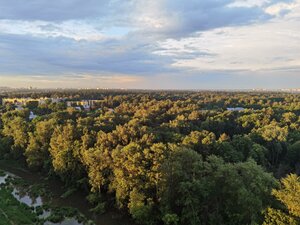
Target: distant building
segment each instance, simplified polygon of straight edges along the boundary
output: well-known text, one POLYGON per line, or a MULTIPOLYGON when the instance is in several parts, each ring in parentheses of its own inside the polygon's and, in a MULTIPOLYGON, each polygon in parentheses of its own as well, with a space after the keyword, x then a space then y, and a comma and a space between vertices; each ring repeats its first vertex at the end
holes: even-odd
POLYGON ((26 106, 28 103, 33 102, 38 102, 38 105, 41 105, 46 104, 47 101, 50 101, 52 103, 56 103, 64 101, 66 99, 60 98, 35 98, 37 99, 31 98, 5 98, 3 99, 2 100, 2 105, 11 104, 12 104, 16 106, 20 105, 21 106, 26 106))
POLYGON ((80 108, 88 111, 92 109, 96 109, 97 108, 97 104, 95 103, 99 103, 103 100, 83 100, 75 101, 71 100, 66 102, 66 98, 35 98, 37 99, 31 98, 5 98, 3 99, 2 100, 2 105, 11 104, 18 107, 17 111, 18 110, 22 107, 30 105, 34 102, 38 105, 43 105, 48 103, 46 102, 54 103, 65 102, 68 107, 80 107, 80 108))
POLYGON ((65 98, 51 98, 51 102, 53 103, 57 103, 65 101, 65 98))
POLYGON ((27 102, 32 101, 32 99, 30 98, 3 98, 2 103, 3 104, 1 105, 12 104, 16 106, 25 106, 27 102))
POLYGON ((29 120, 32 120, 36 118, 37 116, 38 115, 33 115, 35 114, 31 111, 30 110, 29 120))
POLYGON ((87 111, 89 111, 91 107, 89 106, 91 105, 85 104, 87 105, 83 105, 83 109, 87 111))
POLYGON ((228 111, 242 111, 246 109, 242 107, 234 107, 232 108, 227 108, 228 111))
POLYGON ((15 110, 19 111, 23 110, 23 107, 20 105, 16 105, 16 106, 15 110))
POLYGON ((73 107, 82 106, 84 110, 85 110, 89 111, 87 110, 95 109, 95 103, 100 102, 103 100, 81 100, 77 101, 66 101, 67 106, 69 107, 73 107))

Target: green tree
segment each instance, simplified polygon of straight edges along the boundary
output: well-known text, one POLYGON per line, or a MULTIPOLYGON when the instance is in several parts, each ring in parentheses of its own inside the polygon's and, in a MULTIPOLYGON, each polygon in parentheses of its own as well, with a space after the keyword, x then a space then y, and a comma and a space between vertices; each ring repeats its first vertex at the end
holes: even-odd
POLYGON ((207 161, 203 161, 200 155, 190 150, 182 150, 177 151, 165 164, 163 168, 165 179, 162 186, 162 205, 164 214, 174 214, 179 215, 181 224, 191 225, 202 224, 224 224, 233 225, 257 223, 261 217, 261 210, 265 208, 269 201, 269 196, 272 188, 275 184, 275 180, 271 175, 264 172, 262 168, 253 161, 233 164, 224 162, 223 160, 214 156, 209 156, 207 161))
POLYGON ((80 151, 80 145, 78 139, 78 134, 76 133, 76 129, 74 125, 70 121, 65 125, 60 125, 55 128, 50 141, 50 147, 49 151, 52 159, 52 163, 54 170, 64 181, 73 183, 81 178, 82 178, 83 168, 82 164, 80 162, 81 158, 80 151))
POLYGON ((2 116, 3 125, 3 129, 2 131, 3 135, 10 137, 13 139, 12 152, 14 155, 14 157, 20 158, 22 155, 27 146, 29 137, 28 132, 30 131, 30 127, 28 123, 25 118, 26 114, 25 111, 23 115, 15 114, 17 113, 12 113, 8 112, 2 116))
POLYGON ((25 151, 26 160, 29 166, 29 167, 38 169, 42 167, 47 167, 49 162, 49 154, 50 142, 52 134, 56 125, 56 121, 53 119, 49 119, 51 120, 46 120, 37 122, 35 125, 35 131, 29 133, 29 142, 27 147, 25 151))
POLYGON ((210 154, 210 150, 211 150, 216 140, 216 137, 214 133, 204 130, 202 131, 194 131, 192 132, 184 138, 183 142, 182 142, 185 147, 193 149, 196 151, 201 154, 206 155, 210 154))
POLYGON ((292 171, 298 173, 300 172, 300 141, 297 141, 297 142, 290 146, 288 148, 287 155, 286 153, 285 160, 286 162, 289 166, 292 171))
POLYGON ((278 200, 283 204, 284 208, 282 209, 278 209, 268 208, 265 215, 265 221, 263 225, 281 225, 285 224, 290 225, 296 225, 300 224, 300 179, 296 174, 291 174, 281 180, 281 185, 279 189, 275 189, 271 192, 276 198, 278 200))

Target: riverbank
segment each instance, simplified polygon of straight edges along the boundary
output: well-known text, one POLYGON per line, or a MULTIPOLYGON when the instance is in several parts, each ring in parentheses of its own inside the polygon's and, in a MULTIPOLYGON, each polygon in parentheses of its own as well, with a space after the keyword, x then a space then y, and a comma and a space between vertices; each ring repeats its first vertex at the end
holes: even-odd
POLYGON ((0 225, 28 225, 37 224, 38 220, 38 216, 34 213, 32 212, 31 208, 21 203, 15 198, 14 197, 10 191, 4 188, 0 188, 0 225))
POLYGON ((23 179, 11 173, 5 171, 1 171, 0 176, 0 196, 1 200, 0 205, 0 220, 6 225, 72 225, 94 225, 93 221, 87 219, 78 209, 70 207, 58 207, 52 204, 50 194, 44 187, 43 184, 36 184, 28 183, 23 179))
POLYGON ((49 180, 42 174, 29 171, 22 163, 11 160, 0 160, 0 169, 10 172, 23 179, 27 183, 31 184, 31 188, 34 188, 35 195, 40 194, 47 193, 47 195, 43 197, 47 202, 51 202, 52 207, 56 207, 58 212, 60 208, 72 208, 78 210, 78 213, 81 213, 90 220, 94 221, 98 225, 132 225, 133 223, 130 219, 123 215, 118 211, 113 209, 108 211, 101 215, 90 211, 91 207, 86 199, 86 195, 82 192, 76 191, 68 196, 63 198, 62 199, 62 195, 67 191, 63 187, 63 183, 57 180, 49 180))

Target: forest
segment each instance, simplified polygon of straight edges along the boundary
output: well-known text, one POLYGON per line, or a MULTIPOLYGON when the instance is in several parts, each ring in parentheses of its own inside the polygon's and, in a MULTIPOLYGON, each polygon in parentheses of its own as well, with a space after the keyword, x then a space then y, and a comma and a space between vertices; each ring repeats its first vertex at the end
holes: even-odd
POLYGON ((24 162, 30 170, 61 181, 70 190, 76 189, 84 192, 94 211, 100 214, 109 208, 115 208, 128 215, 139 225, 249 225, 259 224, 266 225, 296 225, 300 223, 300 94, 268 92, 178 91, 80 90, 58 90, 56 91, 35 91, 3 93, 0 98, 17 97, 29 97, 34 98, 51 97, 73 100, 98 99, 96 108, 89 110, 79 110, 73 107, 68 107, 65 102, 53 102, 47 101, 44 105, 28 104, 21 110, 15 110, 14 104, 5 104, 1 106, 0 135, 0 159, 5 159, 24 162), (33 119, 28 119, 31 112, 38 116, 33 119))

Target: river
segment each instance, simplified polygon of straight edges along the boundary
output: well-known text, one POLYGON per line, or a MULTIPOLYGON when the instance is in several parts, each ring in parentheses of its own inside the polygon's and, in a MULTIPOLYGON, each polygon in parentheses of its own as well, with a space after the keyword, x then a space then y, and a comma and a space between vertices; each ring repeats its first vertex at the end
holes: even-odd
MULTIPOLYGON (((31 184, 36 184, 45 183, 47 187, 47 191, 51 192, 51 204, 57 207, 70 207, 78 209, 82 213, 89 219, 94 221, 98 225, 133 225, 134 223, 126 216, 121 214, 118 210, 114 209, 108 211, 103 214, 99 215, 90 212, 89 210, 91 207, 87 201, 84 193, 79 191, 66 198, 61 198, 61 195, 65 192, 62 182, 56 180, 49 181, 45 180, 41 174, 28 171, 28 170, 12 166, 4 165, 0 163, 0 169, 4 170, 8 174, 12 176, 16 176, 21 178, 25 180, 31 184)), ((17 200, 26 204, 30 206, 39 206, 48 201, 47 199, 43 199, 43 197, 39 197, 33 200, 27 193, 20 194, 21 190, 17 190, 15 187, 13 194, 17 200)), ((47 222, 43 225, 82 225, 76 219, 72 218, 68 218, 60 223, 55 223, 47 222)), ((0 183, 5 181, 4 176, 0 177, 0 183)))

